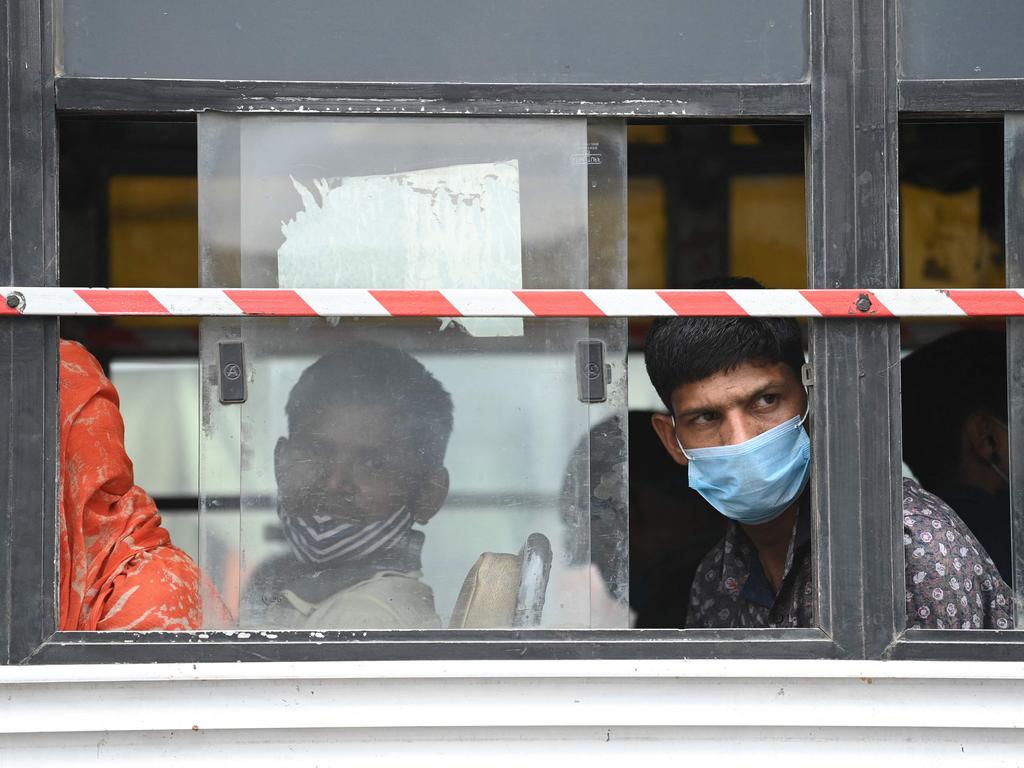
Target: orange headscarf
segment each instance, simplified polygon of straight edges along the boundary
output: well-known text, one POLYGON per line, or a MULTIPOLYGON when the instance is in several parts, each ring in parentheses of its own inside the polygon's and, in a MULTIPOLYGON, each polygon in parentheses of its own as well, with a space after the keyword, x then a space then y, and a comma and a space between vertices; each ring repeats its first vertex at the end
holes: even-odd
POLYGON ((61 630, 185 630, 198 628, 202 622, 199 569, 187 555, 172 545, 152 499, 134 483, 133 466, 124 449, 124 430, 116 391, 93 356, 77 343, 62 341, 60 347, 60 463, 61 473, 59 551, 59 625, 61 630))

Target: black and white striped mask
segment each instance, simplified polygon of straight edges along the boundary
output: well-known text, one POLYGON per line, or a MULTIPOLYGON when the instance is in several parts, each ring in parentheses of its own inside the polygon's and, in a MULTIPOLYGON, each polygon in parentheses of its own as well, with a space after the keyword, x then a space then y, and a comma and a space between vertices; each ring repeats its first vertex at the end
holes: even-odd
POLYGON ((387 518, 361 527, 354 524, 341 521, 337 517, 317 515, 307 518, 282 514, 281 518, 285 534, 297 559, 310 564, 321 565, 338 561, 354 561, 387 549, 400 542, 411 529, 414 521, 404 506, 387 518))

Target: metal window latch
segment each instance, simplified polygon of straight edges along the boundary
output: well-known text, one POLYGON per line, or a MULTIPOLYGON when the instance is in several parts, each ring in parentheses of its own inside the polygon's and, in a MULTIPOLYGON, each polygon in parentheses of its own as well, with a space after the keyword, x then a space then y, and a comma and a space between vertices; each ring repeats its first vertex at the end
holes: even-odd
POLYGON ((603 341, 591 339, 577 341, 576 350, 578 399, 585 403, 597 403, 606 401, 607 397, 606 385, 609 380, 610 368, 605 365, 605 346, 603 341))
POLYGON ((814 370, 811 363, 804 363, 801 367, 801 382, 804 387, 810 387, 814 385, 814 370))
POLYGON ((218 343, 218 367, 219 399, 222 404, 240 404, 246 402, 247 397, 244 355, 244 344, 240 341, 227 341, 218 343))

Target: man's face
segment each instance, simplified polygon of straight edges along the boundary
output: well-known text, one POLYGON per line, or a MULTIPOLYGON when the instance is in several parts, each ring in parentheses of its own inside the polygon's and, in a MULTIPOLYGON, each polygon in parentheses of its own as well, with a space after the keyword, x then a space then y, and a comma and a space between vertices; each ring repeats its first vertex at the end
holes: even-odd
POLYGON ((680 465, 688 462, 676 443, 677 437, 684 449, 734 445, 747 441, 795 416, 803 414, 806 408, 806 393, 791 368, 783 363, 765 364, 745 363, 730 371, 717 373, 705 379, 680 386, 671 394, 675 425, 669 415, 659 414, 652 417, 652 423, 666 449, 680 465))
POLYGON ((352 404, 333 407, 307 418, 297 419, 290 436, 279 441, 275 455, 275 468, 281 512, 298 517, 329 516, 360 527, 389 517, 402 507, 413 505, 425 480, 423 461, 416 448, 408 416, 400 417, 384 406, 364 406, 352 404))

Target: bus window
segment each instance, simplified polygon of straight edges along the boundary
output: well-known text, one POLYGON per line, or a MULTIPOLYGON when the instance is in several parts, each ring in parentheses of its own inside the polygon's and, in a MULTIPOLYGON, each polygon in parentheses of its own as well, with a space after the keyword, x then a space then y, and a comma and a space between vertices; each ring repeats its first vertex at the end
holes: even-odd
MULTIPOLYGON (((1003 319, 966 319, 904 322, 901 326, 904 489, 904 526, 908 627, 929 629, 960 628, 1008 629, 1013 626, 1010 487, 1006 324, 1003 319)), ((1002 125, 996 122, 950 123, 920 122, 901 125, 900 172, 901 254, 903 288, 997 288, 1005 286, 1003 234, 1002 125)))
MULTIPOLYGON (((803 477, 779 575, 730 573, 715 581, 710 566, 736 526, 689 482, 688 470, 651 424, 669 411, 648 376, 644 355, 651 320, 478 318, 208 320, 121 318, 65 321, 62 328, 97 354, 119 391, 136 482, 153 496, 174 544, 202 566, 218 608, 208 627, 335 629, 436 627, 681 628, 689 625, 732 627, 813 626, 811 509, 803 477), (538 613, 508 607, 527 560, 541 563, 544 600, 538 613), (581 386, 581 358, 599 354, 607 375, 593 391, 581 386), (234 360, 245 384, 225 395, 224 366, 234 360), (728 610, 716 585, 749 580, 763 590, 725 588, 728 610)), ((703 279, 751 276, 768 288, 803 288, 807 274, 803 131, 797 124, 732 125, 574 120, 393 120, 298 118, 231 118, 214 115, 192 122, 67 121, 62 150, 79 186, 62 186, 65 238, 94 231, 64 275, 65 284, 368 288, 463 287, 689 288, 703 279), (101 188, 105 209, 91 198, 101 188)), ((795 383, 807 354, 806 325, 781 321, 796 351, 782 370, 795 383)), ((716 446, 680 424, 682 450, 716 446)), ((738 539, 752 554, 742 568, 761 570, 750 541, 738 539)))
MULTIPOLYGON (((703 279, 750 276, 769 288, 803 288, 807 278, 803 128, 794 124, 729 125, 638 122, 629 124, 628 282, 631 288, 690 288, 703 279)), ((685 627, 695 574, 707 556, 713 559, 729 528, 728 520, 688 484, 688 468, 675 462, 652 428, 651 417, 667 411, 648 375, 643 353, 651 319, 637 317, 629 322, 629 448, 630 598, 636 626, 650 628, 685 627)), ((757 605, 756 613, 770 626, 772 609, 757 605)), ((732 627, 733 617, 706 619, 732 627)), ((736 604, 745 607, 750 601, 741 597, 736 604)), ((738 575, 728 573, 719 582, 738 575)))

